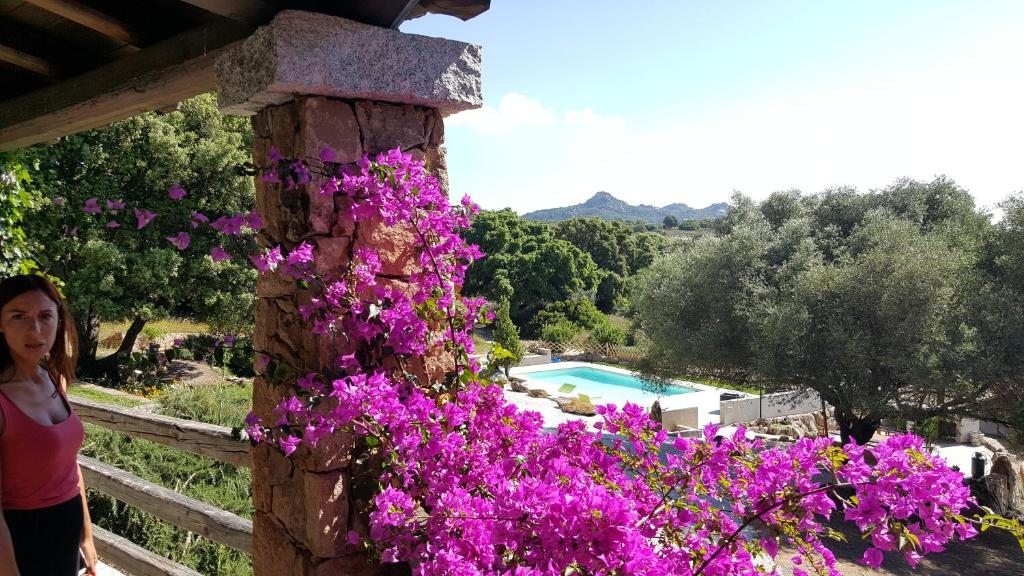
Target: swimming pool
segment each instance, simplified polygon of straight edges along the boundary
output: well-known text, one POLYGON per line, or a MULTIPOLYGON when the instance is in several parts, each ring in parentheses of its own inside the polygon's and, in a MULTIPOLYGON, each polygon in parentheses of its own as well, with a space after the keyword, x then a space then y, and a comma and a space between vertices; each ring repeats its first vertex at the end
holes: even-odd
POLYGON ((660 396, 673 396, 698 392, 694 389, 680 386, 670 386, 656 393, 652 391, 651 385, 631 375, 592 367, 578 367, 573 367, 537 370, 522 374, 528 381, 545 383, 549 392, 571 397, 581 394, 588 396, 595 404, 605 404, 612 403, 621 406, 628 402, 648 405, 660 396))

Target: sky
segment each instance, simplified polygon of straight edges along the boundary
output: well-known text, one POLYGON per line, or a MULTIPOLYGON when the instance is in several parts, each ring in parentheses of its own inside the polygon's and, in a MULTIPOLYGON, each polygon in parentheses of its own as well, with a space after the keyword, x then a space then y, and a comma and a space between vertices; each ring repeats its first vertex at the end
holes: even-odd
POLYGON ((634 204, 685 203, 696 208, 727 200, 735 189, 759 200, 777 190, 798 189, 808 193, 846 184, 864 191, 884 187, 904 176, 926 181, 945 174, 970 191, 981 208, 992 208, 1009 194, 1024 189, 1024 11, 1023 1, 727 0, 492 0, 490 10, 467 22, 434 14, 403 23, 401 31, 470 42, 483 46, 483 107, 446 118, 446 141, 452 197, 468 194, 486 210, 510 207, 519 212, 580 203, 601 190, 634 204))

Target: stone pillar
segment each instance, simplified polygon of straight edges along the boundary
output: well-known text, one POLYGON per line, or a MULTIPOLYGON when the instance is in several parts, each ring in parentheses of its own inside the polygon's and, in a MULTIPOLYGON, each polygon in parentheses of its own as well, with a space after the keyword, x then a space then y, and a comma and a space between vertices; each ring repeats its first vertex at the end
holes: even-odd
MULTIPOLYGON (((286 158, 316 158, 323 147, 335 149, 338 162, 356 162, 361 156, 399 147, 423 159, 444 185, 446 181, 443 142, 443 115, 480 106, 479 47, 453 41, 405 34, 320 14, 286 10, 217 61, 220 106, 227 113, 253 116, 255 165, 265 166, 271 144, 286 158)), ((345 538, 349 530, 365 531, 358 500, 350 491, 348 438, 334 437, 312 450, 304 447, 287 459, 276 448, 261 444, 254 449, 253 498, 255 507, 253 564, 255 576, 362 574, 377 572, 345 538)), ((257 180, 257 207, 266 225, 259 241, 268 246, 279 244, 287 250, 305 240, 318 247, 318 265, 323 272, 343 269, 354 246, 371 246, 381 254, 382 276, 398 282, 412 270, 414 252, 411 233, 368 222, 357 225, 345 216, 344 199, 321 196, 317 184, 288 192, 257 180)), ((256 349, 268 350, 302 371, 321 371, 343 350, 335 340, 311 335, 296 309, 308 296, 293 281, 276 274, 263 274, 257 285, 256 349)), ((270 410, 292 390, 283 383, 259 376, 254 383, 254 411, 265 420, 272 420, 270 410)), ((438 359, 425 358, 418 372, 441 372, 438 359)))

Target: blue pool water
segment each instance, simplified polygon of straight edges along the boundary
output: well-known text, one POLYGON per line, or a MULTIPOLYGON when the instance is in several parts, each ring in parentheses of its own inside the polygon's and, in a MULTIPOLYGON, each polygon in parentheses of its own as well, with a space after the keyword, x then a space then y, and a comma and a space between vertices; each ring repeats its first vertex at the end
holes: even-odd
MULTIPOLYGON (((561 389, 558 394, 570 397, 585 393, 596 404, 614 403, 622 407, 626 402, 643 403, 653 401, 656 395, 650 391, 650 385, 631 375, 623 374, 587 367, 577 367, 573 368, 563 368, 526 373, 521 375, 531 381, 542 381, 561 389)), ((691 388, 672 386, 659 393, 662 397, 696 392, 691 388)))

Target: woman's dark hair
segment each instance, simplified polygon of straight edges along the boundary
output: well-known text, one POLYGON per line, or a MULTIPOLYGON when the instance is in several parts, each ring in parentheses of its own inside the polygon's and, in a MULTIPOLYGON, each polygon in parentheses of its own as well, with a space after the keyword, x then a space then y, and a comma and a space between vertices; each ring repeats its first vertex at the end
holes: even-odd
MULTIPOLYGON (((74 321, 68 305, 57 289, 46 277, 39 275, 15 275, 0 282, 0 310, 13 298, 32 291, 41 291, 57 305, 58 313, 58 327, 55 341, 43 364, 52 377, 56 376, 54 384, 66 391, 68 385, 73 381, 77 360, 77 351, 78 339, 74 321)), ((13 367, 13 359, 5 339, 0 336, 0 377, 4 376, 9 369, 13 367)))

